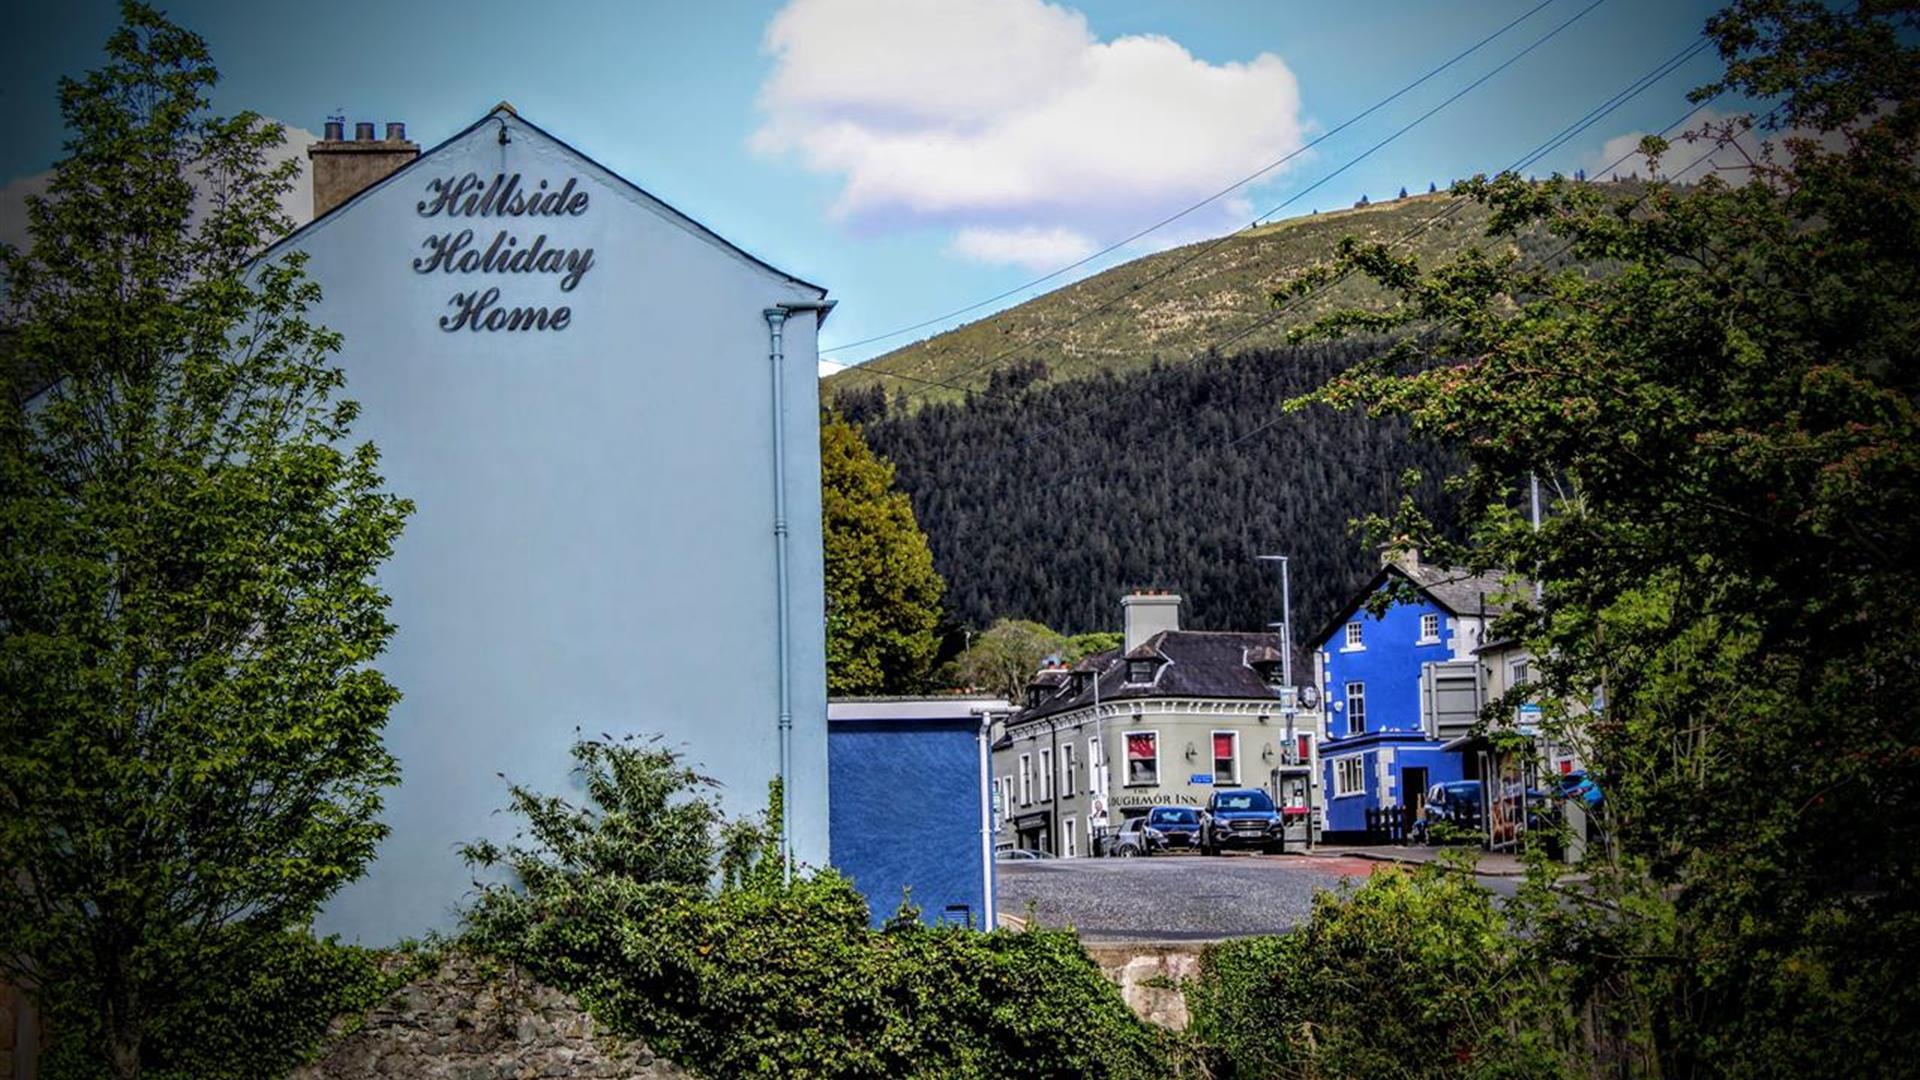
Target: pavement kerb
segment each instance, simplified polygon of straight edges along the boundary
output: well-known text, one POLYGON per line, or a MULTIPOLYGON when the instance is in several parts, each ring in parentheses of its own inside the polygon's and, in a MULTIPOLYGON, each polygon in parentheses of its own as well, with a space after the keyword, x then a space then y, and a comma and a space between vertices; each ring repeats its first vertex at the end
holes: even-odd
MULTIPOLYGON (((1424 865, 1435 862, 1435 859, 1407 853, 1391 848, 1363 848, 1355 847, 1332 850, 1319 850, 1309 853, 1311 857, 1322 858, 1356 857, 1381 862, 1388 862, 1406 865, 1424 865)), ((1521 865, 1508 866, 1504 864, 1490 866, 1483 860, 1475 862, 1472 873, 1480 876, 1517 878, 1525 875, 1525 868, 1521 865)))

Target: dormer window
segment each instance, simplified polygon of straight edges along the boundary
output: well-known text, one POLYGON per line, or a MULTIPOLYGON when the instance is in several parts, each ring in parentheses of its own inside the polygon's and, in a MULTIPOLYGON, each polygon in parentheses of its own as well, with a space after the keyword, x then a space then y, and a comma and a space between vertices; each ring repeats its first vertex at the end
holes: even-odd
POLYGON ((1156 664, 1151 660, 1133 660, 1128 662, 1128 682, 1138 684, 1151 683, 1154 679, 1156 664))

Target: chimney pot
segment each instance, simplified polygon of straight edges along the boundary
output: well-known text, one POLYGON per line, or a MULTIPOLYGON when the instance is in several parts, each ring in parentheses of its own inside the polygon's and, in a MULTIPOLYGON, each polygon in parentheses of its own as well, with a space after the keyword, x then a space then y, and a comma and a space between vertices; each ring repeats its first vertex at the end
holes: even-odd
POLYGON ((328 141, 342 141, 344 137, 344 121, 330 119, 325 122, 324 129, 324 139, 328 141))
POLYGON ((405 124, 401 122, 387 122, 386 127, 386 140, 392 142, 405 141, 405 124))
POLYGON ((373 141, 375 137, 375 124, 370 121, 362 121, 355 124, 355 141, 373 141))

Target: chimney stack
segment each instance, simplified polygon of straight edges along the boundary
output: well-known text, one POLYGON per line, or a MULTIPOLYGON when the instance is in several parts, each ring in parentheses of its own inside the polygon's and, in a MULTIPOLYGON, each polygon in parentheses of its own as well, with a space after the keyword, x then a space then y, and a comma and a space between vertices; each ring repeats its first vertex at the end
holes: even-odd
POLYGON ((1180 629, 1179 612, 1181 597, 1172 593, 1137 591, 1122 597, 1124 632, 1123 652, 1130 652, 1162 631, 1176 631, 1180 629))
POLYGON ((312 174, 313 214, 317 218, 413 161, 419 154, 419 145, 406 140, 404 123, 389 122, 386 127, 386 139, 375 139, 375 123, 368 121, 356 122, 352 141, 344 138, 344 121, 330 119, 325 123, 323 140, 308 147, 312 174))

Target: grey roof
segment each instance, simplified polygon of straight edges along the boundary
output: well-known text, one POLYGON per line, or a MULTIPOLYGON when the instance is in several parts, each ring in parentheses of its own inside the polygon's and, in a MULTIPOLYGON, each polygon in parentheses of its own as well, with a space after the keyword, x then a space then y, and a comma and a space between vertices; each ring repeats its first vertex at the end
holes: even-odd
POLYGON ((1308 648, 1316 648, 1328 640, 1394 575, 1404 578, 1448 612, 1457 616, 1485 616, 1491 619, 1506 613, 1511 607, 1510 598, 1530 594, 1533 585, 1524 579, 1512 578, 1501 572, 1474 574, 1464 570, 1418 563, 1410 567, 1393 562, 1384 566, 1307 642, 1308 648))
MULTIPOLYGON (((1163 658, 1152 684, 1129 684, 1127 658, 1117 649, 1094 654, 1075 665, 1077 669, 1097 670, 1098 699, 1102 702, 1148 698, 1182 697, 1278 700, 1278 693, 1248 661, 1249 652, 1264 649, 1277 654, 1278 637, 1270 633, 1171 631, 1157 633, 1127 657, 1151 648, 1151 655, 1163 658)), ((1016 714, 1009 726, 1094 704, 1095 678, 1062 680, 1035 705, 1016 714)))

